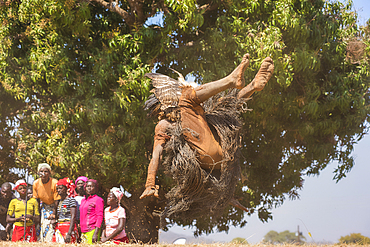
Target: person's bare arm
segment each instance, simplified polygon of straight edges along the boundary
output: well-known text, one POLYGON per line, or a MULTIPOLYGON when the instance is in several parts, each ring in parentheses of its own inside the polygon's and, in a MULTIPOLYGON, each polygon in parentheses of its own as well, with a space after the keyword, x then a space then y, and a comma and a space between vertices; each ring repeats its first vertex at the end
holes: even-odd
MULTIPOLYGON (((155 180, 161 159, 161 157, 165 143, 166 142, 162 140, 164 139, 159 140, 155 139, 154 144, 152 156, 151 160, 148 167, 148 173, 146 182, 145 186, 145 190, 140 197, 140 199, 142 199, 148 196, 154 195, 154 196, 158 197, 158 189, 159 187, 155 185, 155 180)), ((155 134, 156 136, 161 134, 165 135, 166 129, 170 126, 169 122, 165 120, 161 120, 157 125, 155 129, 155 134)))
POLYGON ((12 225, 8 223, 7 222, 6 229, 6 233, 9 235, 11 231, 12 227, 12 225))
POLYGON ((58 209, 59 200, 56 200, 56 202, 55 200, 53 204, 54 208, 53 206, 53 211, 51 215, 47 218, 51 220, 51 223, 55 225, 58 219, 57 216, 58 216, 57 207, 58 209))
POLYGON ((112 239, 115 237, 124 230, 125 226, 125 223, 126 219, 124 218, 119 218, 119 222, 118 226, 112 234, 108 236, 105 235, 105 229, 104 231, 104 235, 101 240, 102 244, 103 243, 112 239))
POLYGON ((163 146, 162 145, 158 145, 153 148, 153 151, 152 158, 148 167, 148 173, 146 182, 145 186, 146 188, 142 195, 141 194, 140 199, 153 195, 157 197, 158 197, 158 189, 155 185, 155 181, 157 170, 158 172, 159 164, 161 159, 161 155, 163 150, 163 146))
POLYGON ((65 242, 68 243, 72 242, 71 241, 71 238, 72 232, 75 226, 76 214, 77 211, 76 207, 71 207, 70 210, 71 213, 70 226, 65 238, 65 242))
POLYGON ((98 240, 98 236, 100 229, 100 227, 96 227, 92 237, 92 243, 96 243, 98 240))
POLYGON ((19 218, 14 218, 9 215, 7 215, 6 222, 8 223, 23 222, 24 222, 25 218, 25 216, 17 217, 19 218))

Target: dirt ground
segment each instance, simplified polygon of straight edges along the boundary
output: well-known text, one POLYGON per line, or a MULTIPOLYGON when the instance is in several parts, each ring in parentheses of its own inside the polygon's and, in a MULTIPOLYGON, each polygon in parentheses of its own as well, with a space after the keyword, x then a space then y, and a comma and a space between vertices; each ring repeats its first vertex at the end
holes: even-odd
MULTIPOLYGON (((20 246, 29 247, 42 247, 73 246, 87 247, 96 246, 109 246, 106 244, 96 244, 92 245, 82 244, 67 244, 45 243, 27 243, 19 242, 15 243, 9 242, 0 242, 0 247, 16 247, 20 246)), ((243 247, 276 247, 276 245, 254 244, 253 245, 231 244, 230 243, 226 244, 222 243, 218 244, 186 244, 186 247, 243 247)), ((182 245, 166 244, 154 244, 150 245, 138 244, 123 244, 119 246, 136 247, 179 247, 182 245)), ((356 247, 363 246, 365 245, 347 244, 321 245, 307 244, 300 246, 319 247, 356 247)), ((287 244, 285 245, 277 245, 280 247, 297 247, 298 245, 287 244)), ((118 246, 116 245, 108 245, 111 246, 118 246)))

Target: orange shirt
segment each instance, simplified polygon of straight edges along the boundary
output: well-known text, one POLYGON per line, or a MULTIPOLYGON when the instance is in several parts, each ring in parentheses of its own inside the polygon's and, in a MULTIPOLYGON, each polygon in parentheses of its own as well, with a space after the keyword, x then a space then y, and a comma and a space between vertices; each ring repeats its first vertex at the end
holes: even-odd
POLYGON ((48 183, 44 184, 42 183, 41 178, 38 178, 33 184, 33 197, 37 199, 39 199, 43 202, 49 205, 53 203, 54 203, 55 200, 59 200, 61 198, 60 197, 57 192, 56 187, 58 180, 51 178, 49 179, 48 183))

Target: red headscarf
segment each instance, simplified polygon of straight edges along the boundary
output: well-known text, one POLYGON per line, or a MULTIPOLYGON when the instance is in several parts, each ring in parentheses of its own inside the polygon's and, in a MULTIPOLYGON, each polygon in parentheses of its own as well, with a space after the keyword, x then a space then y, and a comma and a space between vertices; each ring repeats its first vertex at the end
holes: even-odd
POLYGON ((72 180, 70 180, 70 179, 66 177, 67 178, 60 179, 57 184, 57 186, 62 185, 66 187, 67 189, 67 193, 68 197, 75 197, 76 195, 75 189, 76 187, 72 180))

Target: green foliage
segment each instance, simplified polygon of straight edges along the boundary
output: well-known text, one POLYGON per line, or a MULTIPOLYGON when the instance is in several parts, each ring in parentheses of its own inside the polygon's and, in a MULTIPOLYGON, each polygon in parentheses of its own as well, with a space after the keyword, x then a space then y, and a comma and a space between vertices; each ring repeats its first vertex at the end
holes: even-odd
POLYGON ((342 236, 341 236, 339 240, 339 244, 352 244, 365 245, 369 245, 370 243, 370 238, 362 235, 363 234, 357 233, 351 233, 350 235, 342 236))
POLYGON ((247 240, 245 238, 237 237, 233 239, 232 240, 230 243, 235 244, 248 244, 247 240))
MULTIPOLYGON (((153 222, 151 212, 141 213, 133 205, 152 211, 156 202, 148 201, 142 202, 137 199, 143 189, 147 165, 150 159, 155 119, 149 119, 142 109, 143 103, 150 93, 150 85, 144 74, 152 70, 172 76, 169 66, 186 75, 190 74, 203 83, 218 79, 230 73, 240 61, 244 53, 250 53, 251 64, 246 74, 247 82, 251 81, 258 70, 262 59, 270 55, 276 64, 274 76, 263 91, 255 95, 248 105, 254 111, 244 114, 242 174, 248 179, 240 183, 235 196, 264 222, 272 218, 270 208, 281 205, 286 198, 297 198, 306 175, 318 175, 332 161, 339 162, 333 178, 339 182, 354 166, 353 147, 368 131, 369 109, 369 27, 358 27, 356 14, 351 11, 351 3, 329 2, 320 0, 232 1, 143 1, 132 7, 136 2, 116 1, 126 15, 106 9, 94 1, 63 0, 59 1, 44 0, 14 1, 0 1, 0 103, 1 113, 0 120, 1 136, 0 163, 9 167, 28 168, 34 175, 39 162, 51 163, 56 179, 68 176, 72 178, 83 175, 99 180, 103 196, 113 186, 121 185, 133 195, 125 200, 133 215, 131 221, 143 215, 153 222), (357 59, 352 59, 348 51, 354 40, 364 45, 363 54, 357 59), (148 24, 147 19, 156 15, 163 20, 163 25, 148 24)), ((226 209, 218 219, 205 217, 196 221, 169 221, 194 227, 196 234, 228 230, 230 225, 243 227, 246 223, 243 212, 230 207, 226 209)), ((161 170, 157 178, 164 192, 172 186, 161 170)))
MULTIPOLYGON (((287 230, 279 233, 275 231, 271 230, 273 231, 269 231, 264 237, 263 242, 271 244, 281 244, 288 243, 290 244, 295 242, 296 244, 298 241, 298 239, 295 233, 294 232, 290 232, 287 230)), ((301 235, 300 238, 301 243, 303 238, 304 240, 305 238, 305 237, 301 235)))
POLYGON ((15 157, 14 150, 16 148, 22 148, 22 144, 15 138, 15 132, 17 128, 17 120, 15 112, 24 106, 24 103, 15 99, 11 96, 6 93, 1 84, 0 87, 0 130, 1 128, 0 135, 0 185, 8 181, 16 181, 20 177, 10 169, 15 167, 14 164, 15 157))

